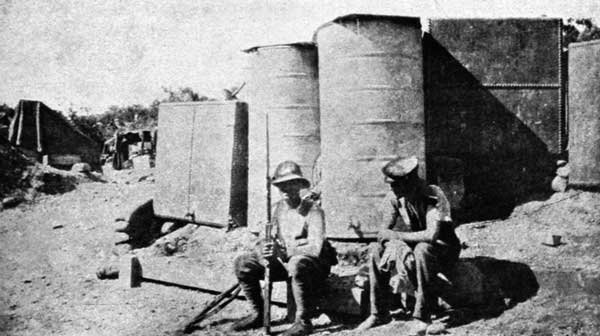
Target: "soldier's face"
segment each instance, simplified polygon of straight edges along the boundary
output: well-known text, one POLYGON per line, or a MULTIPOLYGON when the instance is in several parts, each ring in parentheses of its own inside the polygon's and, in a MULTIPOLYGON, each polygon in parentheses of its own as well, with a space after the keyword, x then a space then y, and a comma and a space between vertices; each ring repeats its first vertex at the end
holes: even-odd
POLYGON ((300 194, 299 192, 304 186, 302 182, 298 180, 292 180, 290 181, 284 182, 277 185, 277 186, 280 191, 282 195, 288 202, 291 206, 297 205, 300 201, 300 194))
POLYGON ((392 183, 391 181, 390 186, 393 192, 398 196, 407 196, 412 190, 412 184, 411 180, 408 175, 400 178, 396 178, 392 183))

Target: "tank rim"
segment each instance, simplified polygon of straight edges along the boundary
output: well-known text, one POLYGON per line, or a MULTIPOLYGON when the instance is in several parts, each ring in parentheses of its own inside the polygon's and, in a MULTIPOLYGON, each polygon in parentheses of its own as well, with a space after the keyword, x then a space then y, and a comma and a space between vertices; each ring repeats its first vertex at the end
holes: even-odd
POLYGON ((311 49, 316 48, 316 44, 314 42, 310 42, 306 41, 307 42, 298 42, 288 43, 276 44, 262 45, 254 46, 244 49, 242 49, 242 52, 248 53, 255 52, 259 49, 266 49, 289 48, 300 48, 311 49))
POLYGON ((363 14, 356 13, 352 14, 349 14, 337 17, 330 21, 323 24, 316 28, 312 38, 314 44, 318 44, 317 41, 317 36, 320 31, 325 28, 331 25, 340 23, 344 21, 356 19, 369 20, 382 20, 391 21, 397 23, 405 23, 413 26, 420 29, 422 27, 420 22, 421 18, 420 17, 406 16, 389 15, 367 14, 363 14))

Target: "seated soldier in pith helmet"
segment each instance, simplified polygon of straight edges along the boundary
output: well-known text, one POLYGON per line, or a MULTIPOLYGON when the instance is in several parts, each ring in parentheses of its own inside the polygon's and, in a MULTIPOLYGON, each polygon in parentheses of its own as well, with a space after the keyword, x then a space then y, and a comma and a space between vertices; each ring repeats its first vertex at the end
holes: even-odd
POLYGON ((292 161, 284 161, 277 166, 271 183, 279 189, 283 198, 274 205, 272 213, 272 234, 275 244, 265 244, 261 251, 246 253, 236 258, 234 264, 235 274, 243 291, 253 310, 250 315, 235 322, 231 328, 235 331, 263 327, 263 299, 259 282, 264 277, 265 269, 261 261, 264 257, 270 260, 271 281, 291 280, 291 286, 297 310, 294 323, 290 329, 282 334, 288 336, 309 334, 312 330, 311 319, 318 299, 315 295, 323 285, 332 265, 336 263, 335 254, 325 238, 325 228, 324 213, 317 203, 312 201, 308 189, 310 185, 309 181, 303 177, 300 167, 292 161))
POLYGON ((396 271, 400 274, 405 274, 416 290, 416 303, 412 314, 413 320, 409 322, 412 334, 424 334, 429 323, 432 310, 437 304, 438 288, 434 280, 439 272, 444 273, 457 261, 460 250, 460 243, 454 231, 454 227, 451 222, 449 202, 440 188, 434 185, 427 185, 425 181, 418 176, 418 161, 415 156, 409 157, 397 157, 386 164, 382 169, 386 183, 390 183, 391 191, 386 195, 383 206, 383 215, 377 243, 372 245, 369 258, 369 267, 371 314, 356 330, 365 330, 391 321, 389 310, 390 286, 390 272, 396 271))

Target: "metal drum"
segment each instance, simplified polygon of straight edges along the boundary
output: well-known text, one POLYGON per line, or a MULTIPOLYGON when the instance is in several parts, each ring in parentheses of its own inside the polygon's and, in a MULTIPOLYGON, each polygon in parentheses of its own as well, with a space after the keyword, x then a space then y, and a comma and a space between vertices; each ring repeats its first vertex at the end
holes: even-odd
POLYGON ((318 74, 317 67, 317 53, 315 45, 311 43, 298 43, 292 44, 254 47, 245 51, 248 56, 248 63, 246 79, 246 87, 242 92, 242 98, 249 103, 249 176, 248 225, 253 229, 258 229, 267 219, 268 206, 280 198, 277 189, 267 190, 267 177, 271 175, 278 164, 286 160, 291 160, 299 164, 305 176, 310 180, 314 163, 320 151, 318 74))
POLYGON ((569 90, 568 94, 569 102, 569 163, 570 169, 569 184, 576 187, 600 188, 600 41, 589 41, 591 42, 573 43, 569 45, 569 90))
POLYGON ((424 171, 425 150, 422 53, 420 18, 364 15, 351 15, 338 18, 318 29, 315 36, 319 51, 319 67, 321 107, 321 175, 322 205, 326 213, 328 237, 351 238, 359 236, 374 236, 379 227, 381 215, 380 209, 383 198, 390 189, 384 181, 381 169, 386 162, 399 155, 416 155, 419 159, 421 171, 424 171))
POLYGON ((190 219, 196 221, 226 225, 230 219, 240 225, 246 223, 247 184, 247 105, 242 102, 189 102, 185 103, 162 103, 159 108, 159 126, 161 135, 158 139, 156 165, 157 180, 154 207, 156 214, 160 216, 190 219))

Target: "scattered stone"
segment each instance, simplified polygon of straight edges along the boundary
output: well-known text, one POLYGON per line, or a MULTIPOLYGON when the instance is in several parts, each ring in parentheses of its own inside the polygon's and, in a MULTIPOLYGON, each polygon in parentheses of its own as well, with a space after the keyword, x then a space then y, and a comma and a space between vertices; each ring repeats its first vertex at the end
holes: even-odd
POLYGON ((442 323, 433 323, 427 327, 426 334, 429 335, 437 335, 444 334, 448 333, 446 328, 444 324, 442 323))
POLYGON ((24 199, 23 197, 17 196, 10 196, 12 197, 7 197, 2 200, 2 208, 6 209, 7 208, 11 208, 16 206, 20 204, 24 199))
POLYGON ((32 283, 32 279, 26 278, 28 279, 24 279, 23 282, 24 283, 32 283))
POLYGON ((315 319, 312 320, 313 324, 317 326, 326 326, 331 324, 332 322, 328 315, 323 313, 320 316, 315 319))
POLYGON ((570 173, 570 169, 568 165, 561 167, 557 169, 556 174, 561 177, 568 177, 570 173))
POLYGON ((119 277, 119 270, 117 266, 111 265, 109 266, 104 266, 99 268, 96 273, 97 278, 101 280, 110 279, 118 279, 119 277))
POLYGON ((91 168, 89 164, 84 162, 74 163, 71 169, 71 172, 80 173, 87 173, 91 171, 91 168))
POLYGON ((177 246, 170 242, 167 242, 164 246, 164 251, 166 255, 171 255, 177 252, 177 246))
POLYGON ((60 224, 54 224, 52 227, 52 229, 59 229, 64 227, 64 225, 60 224))
POLYGON ((162 225, 161 229, 161 233, 163 234, 167 234, 173 231, 174 229, 174 225, 176 225, 172 222, 166 222, 162 225))
POLYGON ((568 183, 568 179, 564 177, 559 176, 555 176, 551 183, 551 187, 553 191, 558 192, 565 192, 567 188, 568 183))

